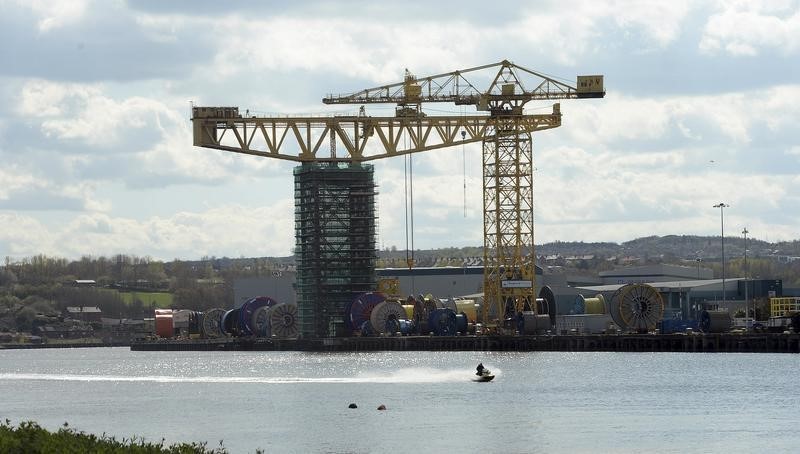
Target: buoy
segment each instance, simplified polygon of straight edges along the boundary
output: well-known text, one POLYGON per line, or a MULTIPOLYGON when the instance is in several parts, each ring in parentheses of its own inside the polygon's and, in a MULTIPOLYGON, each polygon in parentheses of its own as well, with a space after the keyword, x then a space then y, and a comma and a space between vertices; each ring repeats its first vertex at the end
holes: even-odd
POLYGON ((354 403, 350 403, 348 407, 348 408, 353 409, 357 408, 357 405, 354 403))
POLYGON ((379 410, 386 410, 386 406, 382 404, 376 409, 379 410))

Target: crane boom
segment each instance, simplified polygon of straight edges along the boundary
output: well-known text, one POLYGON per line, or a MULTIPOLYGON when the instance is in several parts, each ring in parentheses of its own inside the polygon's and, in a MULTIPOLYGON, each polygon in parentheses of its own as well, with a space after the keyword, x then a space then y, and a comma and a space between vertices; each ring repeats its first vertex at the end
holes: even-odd
POLYGON ((493 104, 512 103, 519 105, 531 100, 568 99, 573 98, 598 98, 604 96, 603 83, 603 76, 579 76, 576 88, 535 71, 516 65, 507 60, 501 62, 419 78, 415 77, 407 69, 404 81, 397 83, 370 88, 349 94, 329 95, 321 100, 326 104, 346 104, 395 103, 401 106, 411 105, 426 102, 452 102, 458 105, 475 105, 480 110, 491 110, 487 108, 493 104), (481 90, 465 77, 492 68, 499 68, 487 89, 481 90), (534 87, 526 88, 516 73, 527 74, 536 78, 534 87))
POLYGON ((552 113, 498 118, 485 115, 458 116, 402 117, 341 116, 327 117, 242 117, 237 107, 194 107, 192 113, 195 146, 298 162, 340 162, 345 161, 360 162, 483 141, 497 129, 510 129, 509 122, 515 124, 514 128, 530 133, 561 126, 560 104, 554 104, 552 113), (326 139, 332 135, 347 155, 342 157, 325 155, 326 139))

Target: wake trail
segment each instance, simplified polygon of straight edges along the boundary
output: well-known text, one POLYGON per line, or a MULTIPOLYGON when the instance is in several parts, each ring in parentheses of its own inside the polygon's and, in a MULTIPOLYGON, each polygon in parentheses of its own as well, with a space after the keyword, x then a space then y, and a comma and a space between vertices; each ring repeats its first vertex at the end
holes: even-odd
POLYGON ((311 377, 289 376, 278 377, 258 376, 185 376, 149 375, 137 376, 111 375, 25 373, 0 373, 0 380, 18 380, 29 381, 33 380, 48 381, 81 382, 142 382, 165 383, 253 383, 276 384, 305 383, 434 383, 471 381, 473 372, 462 369, 439 370, 437 369, 412 368, 387 372, 372 371, 359 373, 353 376, 345 377, 311 377))

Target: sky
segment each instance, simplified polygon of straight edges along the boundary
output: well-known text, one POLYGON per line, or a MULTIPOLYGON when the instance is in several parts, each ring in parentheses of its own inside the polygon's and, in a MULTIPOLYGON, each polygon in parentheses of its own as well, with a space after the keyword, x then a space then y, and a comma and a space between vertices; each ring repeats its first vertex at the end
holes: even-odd
MULTIPOLYGON (((192 146, 190 105, 237 106, 264 114, 329 115, 359 106, 324 106, 321 97, 402 81, 405 68, 420 77, 506 60, 571 82, 584 73, 605 75, 605 99, 561 101, 562 127, 533 134, 535 242, 572 241, 625 241, 649 235, 717 235, 740 236, 746 226, 750 238, 772 241, 800 239, 800 1, 511 1, 492 9, 484 1, 327 2, 0 0, 0 191, 0 257, 17 260, 39 254, 72 259, 125 254, 161 260, 292 255, 294 243, 293 163, 192 146)), ((480 143, 413 155, 413 229, 405 212, 405 159, 374 160, 378 192, 378 248, 405 248, 426 249, 483 245, 480 143)), ((463 107, 435 104, 428 115, 467 114, 463 107)), ((367 115, 391 115, 394 106, 368 105, 367 115)), ((550 112, 552 100, 527 104, 530 113, 550 112)))

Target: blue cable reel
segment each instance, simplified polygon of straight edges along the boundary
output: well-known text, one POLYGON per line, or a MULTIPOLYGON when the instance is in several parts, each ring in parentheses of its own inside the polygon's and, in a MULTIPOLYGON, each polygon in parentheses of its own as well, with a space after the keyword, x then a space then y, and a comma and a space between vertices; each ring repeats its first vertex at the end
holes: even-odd
POLYGON ((441 309, 436 309, 431 312, 428 319, 428 328, 437 336, 454 336, 456 333, 456 313, 450 309, 440 308, 441 309))

